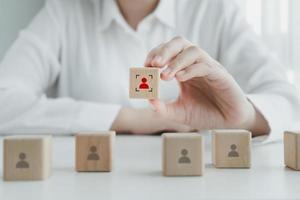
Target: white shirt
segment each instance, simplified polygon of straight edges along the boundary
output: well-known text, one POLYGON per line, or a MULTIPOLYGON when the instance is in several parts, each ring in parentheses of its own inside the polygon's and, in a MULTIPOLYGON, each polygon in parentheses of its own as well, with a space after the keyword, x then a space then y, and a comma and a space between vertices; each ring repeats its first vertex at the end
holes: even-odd
MULTIPOLYGON (((129 67, 143 66, 148 50, 180 34, 206 51, 227 68, 228 72, 232 74, 249 99, 262 113, 267 120, 272 130, 270 135, 280 139, 283 130, 291 128, 294 122, 299 119, 299 110, 300 106, 296 91, 286 80, 285 74, 279 63, 262 44, 240 15, 237 8, 231 1, 219 0, 161 0, 156 10, 142 21, 138 27, 137 31, 132 30, 121 15, 115 0, 49 0, 32 22, 20 35, 1 63, 0 72, 0 133, 45 133, 60 134, 75 133, 79 131, 100 130, 105 130, 109 129, 121 106, 129 106, 140 107, 147 106, 147 101, 128 99, 129 67)), ((166 100, 176 99, 178 93, 177 82, 162 83, 161 94, 162 98, 166 100)))

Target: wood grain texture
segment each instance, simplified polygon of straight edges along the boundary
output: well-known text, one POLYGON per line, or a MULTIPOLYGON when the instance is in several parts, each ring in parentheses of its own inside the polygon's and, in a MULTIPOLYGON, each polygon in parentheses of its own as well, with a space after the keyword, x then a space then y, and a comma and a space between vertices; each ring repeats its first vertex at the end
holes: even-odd
POLYGON ((30 180, 42 180, 47 178, 51 175, 52 165, 52 136, 10 136, 5 138, 4 139, 4 160, 3 164, 4 174, 4 180, 7 181, 30 180))
POLYGON ((163 144, 162 161, 163 165, 162 167, 164 176, 199 176, 203 175, 204 169, 203 154, 204 156, 204 148, 203 139, 201 135, 196 133, 166 133, 162 135, 163 140, 163 144))
POLYGON ((138 68, 131 68, 130 71, 130 83, 129 94, 130 98, 145 99, 158 99, 159 97, 159 87, 160 73, 158 68, 152 68, 140 67, 138 68), (143 78, 148 81, 143 83, 143 78), (145 87, 142 86, 144 85, 145 87))
POLYGON ((111 131, 107 131, 105 132, 82 133, 76 134, 76 153, 75 157, 76 157, 75 165, 78 172, 108 172, 112 170, 113 166, 113 153, 115 138, 115 132, 111 131))
POLYGON ((212 160, 215 167, 220 168, 251 168, 251 132, 244 130, 212 130, 212 160))
POLYGON ((299 149, 300 142, 300 132, 285 131, 284 134, 284 162, 286 166, 292 169, 296 170, 300 170, 300 154, 299 152, 300 148, 299 149))

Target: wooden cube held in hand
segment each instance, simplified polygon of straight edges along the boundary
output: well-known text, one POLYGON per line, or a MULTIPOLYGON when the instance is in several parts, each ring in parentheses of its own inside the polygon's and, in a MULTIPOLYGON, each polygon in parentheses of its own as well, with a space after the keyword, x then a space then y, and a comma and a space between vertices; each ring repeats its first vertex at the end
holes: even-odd
POLYGON ((82 133, 76 134, 76 170, 80 172, 108 172, 112 170, 113 162, 113 152, 115 137, 115 132, 111 131, 104 132, 82 133))
POLYGON ((158 68, 140 67, 138 68, 131 68, 130 71, 130 89, 129 94, 130 98, 155 99, 159 98, 159 85, 160 73, 158 68))
POLYGON ((196 133, 166 133, 162 135, 163 141, 163 175, 168 176, 199 176, 203 175, 204 165, 203 159, 204 147, 203 140, 202 136, 196 133))
POLYGON ((45 179, 49 177, 51 173, 52 163, 52 136, 10 136, 5 138, 4 139, 4 180, 7 181, 30 180, 41 180, 45 179))
POLYGON ((300 170, 300 132, 296 132, 286 131, 284 134, 284 161, 286 166, 292 169, 296 170, 300 170))
POLYGON ((213 164, 218 168, 251 168, 251 132, 244 130, 212 130, 212 156, 213 164))

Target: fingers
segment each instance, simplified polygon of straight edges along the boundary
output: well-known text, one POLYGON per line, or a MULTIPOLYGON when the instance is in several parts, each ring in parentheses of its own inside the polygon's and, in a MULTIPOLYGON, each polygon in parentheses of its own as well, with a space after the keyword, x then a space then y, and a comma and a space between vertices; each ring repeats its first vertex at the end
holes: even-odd
POLYGON ((196 77, 204 77, 210 75, 212 71, 210 67, 207 64, 203 63, 195 63, 197 64, 193 64, 178 72, 176 75, 177 80, 181 82, 184 82, 188 80, 192 79, 196 77))
POLYGON ((201 49, 195 46, 189 46, 180 53, 169 63, 167 68, 163 71, 161 75, 163 80, 170 80, 175 77, 175 74, 181 70, 193 64, 201 61, 202 57, 202 53, 201 49))
POLYGON ((145 66, 149 67, 153 66, 162 68, 166 65, 176 56, 182 51, 186 48, 191 45, 191 43, 185 39, 181 37, 176 37, 174 38, 168 42, 160 45, 152 50, 151 50, 146 59, 145 66))
MULTIPOLYGON (((172 80, 175 76, 179 82, 183 82, 193 78, 198 77, 209 76, 213 78, 211 74, 219 75, 219 73, 211 73, 219 70, 221 65, 209 56, 206 52, 199 48, 193 45, 188 41, 181 37, 176 37, 168 42, 160 45, 154 49, 148 54, 145 64, 146 67, 153 67, 153 66, 161 68, 167 65, 167 67, 161 74, 161 78, 164 80, 172 80)), ((154 107, 158 109, 163 109, 158 102, 152 102, 154 107)))

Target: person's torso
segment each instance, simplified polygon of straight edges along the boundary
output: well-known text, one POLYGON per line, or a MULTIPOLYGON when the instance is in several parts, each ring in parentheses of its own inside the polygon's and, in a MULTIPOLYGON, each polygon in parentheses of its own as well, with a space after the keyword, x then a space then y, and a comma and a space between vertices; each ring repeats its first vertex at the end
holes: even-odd
MULTIPOLYGON (((90 0, 86 1, 78 0, 71 0, 72 8, 72 12, 66 12, 66 24, 61 51, 61 72, 55 88, 57 96, 61 97, 65 96, 80 100, 135 106, 143 106, 147 104, 147 101, 135 100, 129 99, 129 68, 134 67, 143 67, 144 62, 148 52, 153 48, 160 44, 169 40, 178 35, 181 35, 207 51, 213 57, 218 57, 218 32, 212 32, 217 30, 217 28, 211 28, 212 24, 216 24, 217 17, 209 17, 213 14, 208 14, 211 5, 205 1, 193 1, 185 0, 175 1, 169 9, 165 9, 165 17, 160 18, 156 16, 161 14, 154 13, 146 17, 139 25, 137 31, 132 30, 122 17, 120 13, 116 11, 116 3, 110 0, 90 0), (117 15, 116 19, 111 20, 107 20, 107 9, 117 15)), ((177 81, 175 80, 169 82, 161 81, 160 90, 160 95, 163 100, 174 100, 178 95, 179 89, 177 81)), ((165 1, 156 8, 163 12, 163 8, 159 8, 169 3, 165 1)))

